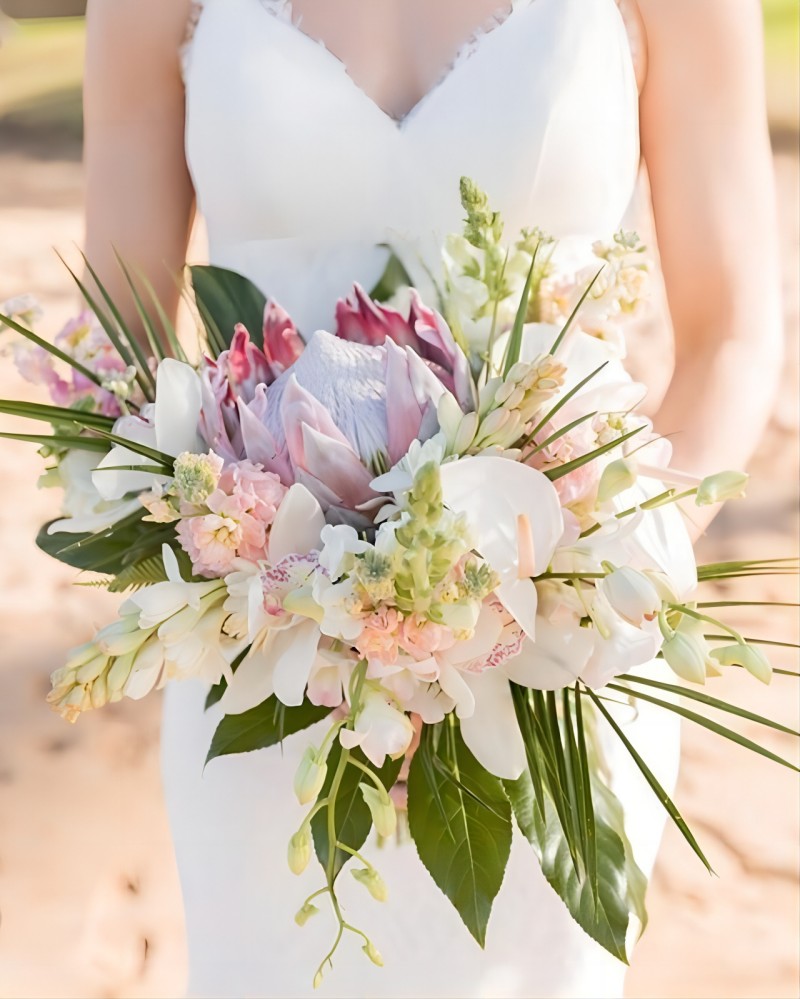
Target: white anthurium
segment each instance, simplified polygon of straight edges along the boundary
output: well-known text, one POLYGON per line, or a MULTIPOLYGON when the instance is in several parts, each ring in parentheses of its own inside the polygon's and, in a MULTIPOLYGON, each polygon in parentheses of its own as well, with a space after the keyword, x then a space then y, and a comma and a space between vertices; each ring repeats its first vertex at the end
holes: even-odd
POLYGON ((62 509, 65 516, 53 522, 48 529, 48 534, 61 533, 93 533, 109 527, 142 508, 138 499, 106 501, 99 493, 94 483, 92 475, 98 465, 98 455, 93 452, 72 449, 61 460, 58 467, 58 478, 64 490, 62 509))
POLYGON ((445 504, 453 511, 467 516, 476 540, 476 548, 501 579, 496 593, 502 604, 531 638, 535 638, 537 595, 531 577, 546 570, 565 529, 558 493, 544 474, 523 464, 508 459, 490 456, 475 456, 444 464, 441 468, 442 492, 445 504))
POLYGON ((289 489, 278 510, 268 541, 269 561, 257 564, 241 561, 225 581, 229 596, 224 606, 229 615, 227 629, 245 633, 251 649, 231 678, 220 702, 224 714, 239 714, 257 705, 273 694, 284 704, 294 707, 302 703, 306 686, 317 658, 321 635, 318 622, 298 610, 309 602, 302 598, 318 568, 316 552, 321 547, 321 536, 325 523, 320 504, 303 485, 295 484, 289 489))
MULTIPOLYGON (((197 432, 201 406, 201 382, 194 368, 183 362, 167 357, 158 366, 155 403, 143 408, 140 416, 122 416, 114 425, 114 434, 175 457, 184 452, 199 452, 205 450, 205 445, 197 432)), ((118 500, 131 493, 140 493, 167 479, 163 474, 120 470, 128 466, 152 465, 149 459, 122 445, 115 445, 100 461, 92 477, 98 493, 106 500, 118 500)))

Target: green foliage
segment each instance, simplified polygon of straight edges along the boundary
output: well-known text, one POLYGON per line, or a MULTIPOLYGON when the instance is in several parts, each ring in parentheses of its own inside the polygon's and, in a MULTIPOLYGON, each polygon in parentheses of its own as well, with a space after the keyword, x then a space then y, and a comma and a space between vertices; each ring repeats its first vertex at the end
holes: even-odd
MULTIPOLYGON (((336 841, 358 851, 364 843, 372 826, 372 816, 359 787, 362 782, 370 783, 369 778, 359 767, 349 763, 343 773, 336 796, 334 823, 336 841)), ((315 852, 323 869, 327 868, 329 858, 328 821, 328 809, 321 809, 311 821, 315 852)), ((350 758, 366 766, 377 776, 388 791, 396 781, 402 764, 402 758, 397 760, 387 759, 383 767, 378 769, 368 764, 360 749, 349 750, 350 758)), ((329 794, 343 750, 337 738, 330 751, 327 762, 327 776, 319 797, 324 798, 329 794)), ((333 873, 334 879, 351 856, 347 853, 337 849, 334 861, 333 873)))
POLYGON ((451 901, 473 937, 483 948, 493 902, 501 886, 510 851, 512 832, 510 803, 501 782, 478 763, 467 748, 458 729, 446 723, 442 726, 426 726, 423 730, 421 743, 412 761, 408 785, 408 811, 410 831, 420 858, 438 886, 451 901))
POLYGON ((389 251, 387 262, 383 273, 374 288, 368 293, 373 300, 380 302, 387 302, 399 289, 412 286, 412 280, 400 259, 390 247, 386 247, 389 251))
POLYGON ((162 545, 174 539, 174 531, 170 525, 143 524, 143 517, 147 511, 141 510, 101 531, 89 534, 48 533, 49 524, 45 524, 37 534, 36 545, 48 555, 75 568, 118 576, 136 564, 155 555, 160 555, 162 545))
POLYGON ((236 324, 243 324, 247 329, 253 342, 259 347, 263 346, 263 326, 264 312, 267 300, 263 293, 248 279, 230 270, 212 266, 193 266, 189 269, 196 302, 212 351, 217 354, 230 347, 236 324))
POLYGON ((279 744, 285 737, 308 727, 330 714, 330 708, 316 706, 307 701, 296 707, 286 707, 273 695, 259 705, 240 714, 225 716, 218 725, 208 752, 206 763, 221 756, 249 752, 279 744))
POLYGON ((604 781, 596 759, 590 763, 580 697, 575 698, 574 711, 570 703, 571 692, 563 691, 560 713, 555 695, 514 688, 515 707, 526 746, 528 768, 518 780, 504 782, 518 825, 535 850, 545 876, 583 930, 621 961, 627 961, 626 941, 632 913, 645 925, 646 917, 644 902, 647 881, 635 862, 623 825, 621 806, 604 781))

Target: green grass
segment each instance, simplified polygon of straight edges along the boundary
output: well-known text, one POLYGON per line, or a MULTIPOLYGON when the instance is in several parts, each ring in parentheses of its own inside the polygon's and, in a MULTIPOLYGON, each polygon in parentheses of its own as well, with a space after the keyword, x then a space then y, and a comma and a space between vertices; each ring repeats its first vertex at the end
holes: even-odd
MULTIPOLYGON (((80 92, 84 46, 84 26, 81 18, 64 18, 55 20, 31 21, 11 28, 0 49, 0 117, 36 130, 52 127, 77 132, 80 128, 80 92)), ((784 130, 797 130, 800 117, 800 0, 763 0, 765 20, 765 46, 768 104, 772 126, 784 130)))

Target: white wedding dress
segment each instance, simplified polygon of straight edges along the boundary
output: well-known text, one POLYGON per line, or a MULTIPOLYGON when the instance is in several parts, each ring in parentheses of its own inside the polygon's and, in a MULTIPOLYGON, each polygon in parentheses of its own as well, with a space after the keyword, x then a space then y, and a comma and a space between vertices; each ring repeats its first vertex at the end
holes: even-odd
MULTIPOLYGON (((627 33, 614 0, 517 0, 493 25, 471 40, 435 88, 401 120, 392 119, 356 86, 337 57, 303 33, 284 0, 206 0, 186 54, 187 154, 209 235, 211 262, 244 273, 286 308, 305 332, 331 327, 336 299, 356 280, 371 288, 383 272, 387 242, 403 247, 406 265, 421 284, 441 235, 460 228, 459 177, 466 173, 490 194, 512 234, 524 225, 538 225, 559 237, 589 241, 616 231, 634 190, 639 158, 637 92, 627 33)), ((310 995, 314 969, 331 942, 335 924, 325 910, 300 930, 292 920, 304 897, 324 882, 314 863, 301 878, 293 877, 286 864, 286 845, 304 813, 291 794, 292 777, 309 733, 288 738, 284 747, 203 763, 220 712, 204 712, 205 688, 187 681, 166 690, 163 735, 163 778, 185 902, 191 997, 293 997, 310 995)), ((620 997, 625 968, 580 931, 541 874, 531 847, 517 836, 502 890, 495 904, 485 952, 479 949, 415 855, 414 846, 365 847, 389 886, 390 902, 380 905, 345 874, 341 890, 350 920, 367 929, 386 960, 384 970, 369 964, 355 938, 345 940, 319 992, 326 997, 441 997, 620 997)), ((628 829, 639 863, 649 874, 662 832, 664 812, 629 759, 611 744, 615 787, 626 808, 628 829)), ((666 787, 675 784, 679 730, 673 715, 642 705, 639 714, 621 707, 619 717, 666 787)))

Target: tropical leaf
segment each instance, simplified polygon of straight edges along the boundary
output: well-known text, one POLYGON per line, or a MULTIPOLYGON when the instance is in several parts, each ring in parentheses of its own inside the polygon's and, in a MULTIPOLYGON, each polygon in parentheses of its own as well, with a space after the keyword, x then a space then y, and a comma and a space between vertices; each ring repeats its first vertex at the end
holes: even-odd
POLYGON ((210 341, 219 349, 225 349, 230 346, 236 324, 241 323, 246 327, 253 342, 259 346, 263 346, 263 326, 266 297, 248 278, 229 270, 212 266, 193 266, 189 268, 196 302, 210 341))
POLYGON ((207 756, 206 763, 221 756, 255 751, 278 744, 287 736, 306 728, 330 714, 330 709, 313 705, 307 701, 296 707, 285 706, 273 695, 257 706, 242 713, 223 717, 216 729, 207 756))
POLYGON ((167 577, 162 554, 153 555, 125 568, 109 582, 108 588, 109 592, 120 593, 165 581, 167 577))
POLYGON ((596 792, 594 805, 597 851, 596 886, 592 885, 585 871, 576 869, 558 814, 549 795, 540 800, 536 796, 530 773, 527 769, 518 780, 504 782, 519 828, 532 845, 548 882, 565 904, 569 912, 584 931, 618 959, 627 963, 626 939, 632 910, 638 915, 643 912, 643 898, 646 881, 638 868, 618 831, 624 827, 596 792))
POLYGON ((174 531, 171 525, 143 524, 142 518, 147 512, 143 509, 101 531, 81 534, 60 532, 48 534, 49 523, 40 529, 36 539, 37 546, 48 555, 73 567, 116 576, 135 563, 152 555, 160 553, 162 545, 174 539, 174 531))
POLYGON ((562 465, 546 470, 544 473, 552 482, 574 471, 619 446, 646 428, 642 426, 620 436, 615 440, 607 443, 584 455, 578 457, 562 465))
POLYGON ((742 735, 708 718, 678 704, 655 697, 640 690, 633 691, 625 685, 613 683, 608 683, 605 689, 631 695, 677 714, 693 722, 722 737, 785 767, 800 773, 799 767, 742 735))
POLYGON ((601 700, 591 688, 584 687, 583 692, 590 698, 625 748, 676 826, 692 849, 702 862, 709 872, 713 873, 711 866, 693 834, 672 800, 601 700))
MULTIPOLYGON (((356 851, 363 845, 373 824, 371 814, 359 787, 360 783, 369 783, 369 778, 359 767, 351 764, 345 768, 337 793, 334 814, 334 829, 336 841, 356 851)), ((327 868, 329 853, 328 808, 319 811, 312 820, 311 825, 316 855, 323 868, 327 868)), ((342 753, 341 744, 336 739, 328 756, 326 780, 319 796, 320 800, 328 796, 342 753)), ((388 758, 381 769, 370 766, 371 771, 376 775, 388 791, 397 779, 403 760, 392 760, 388 758)), ((336 850, 333 873, 335 878, 352 855, 344 851, 336 850)), ((365 766, 369 765, 359 749, 350 750, 350 757, 365 766)))
POLYGON ((98 387, 102 385, 102 379, 97 374, 51 343, 15 321, 10 317, 0 314, 0 326, 5 325, 31 342, 40 347, 56 358, 62 361, 78 372, 98 387))
POLYGON ((381 244, 381 248, 385 248, 389 251, 386 265, 380 278, 369 294, 370 298, 379 302, 386 302, 400 289, 412 286, 412 280, 401 260, 393 250, 387 244, 381 244))
POLYGON ((450 900, 474 938, 483 948, 493 902, 501 886, 510 851, 512 831, 510 803, 501 782, 478 763, 467 748, 457 728, 442 729, 426 726, 423 730, 421 743, 412 760, 408 784, 408 812, 410 832, 422 861, 438 886, 450 900))
POLYGON ((37 444, 43 447, 77 450, 92 451, 100 453, 107 453, 109 449, 108 443, 101 438, 78 435, 57 434, 53 435, 39 435, 0 432, 0 439, 6 439, 37 444))
POLYGON ((73 424, 92 430, 100 429, 111 430, 115 422, 113 418, 97 413, 66 407, 15 400, 8 400, 2 399, 0 403, 0 414, 22 417, 52 424, 73 424))

